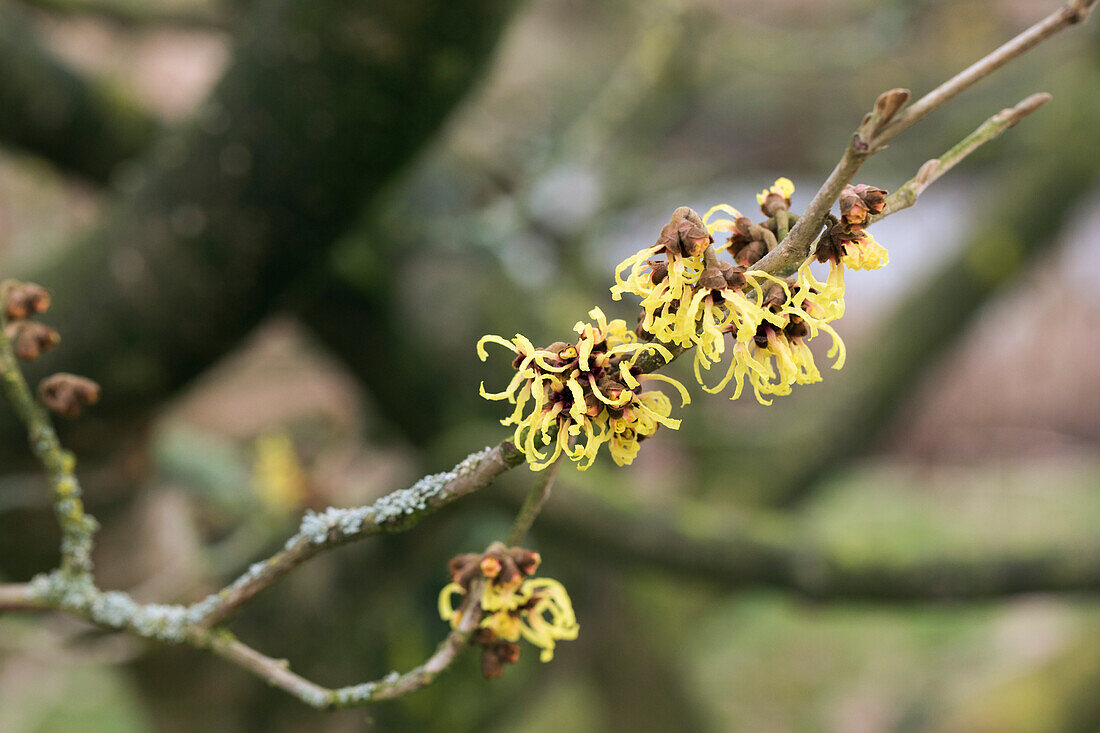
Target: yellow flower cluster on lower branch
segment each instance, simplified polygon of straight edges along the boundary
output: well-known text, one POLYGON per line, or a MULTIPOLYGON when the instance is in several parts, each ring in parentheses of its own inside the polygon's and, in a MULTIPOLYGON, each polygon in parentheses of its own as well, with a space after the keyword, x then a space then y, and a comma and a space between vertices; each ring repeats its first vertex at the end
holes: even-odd
POLYGON ((541 649, 540 660, 546 662, 552 660, 557 642, 577 638, 579 627, 567 592, 560 582, 552 579, 531 577, 540 562, 539 554, 520 548, 509 548, 496 541, 484 553, 461 555, 451 560, 450 566, 452 581, 443 588, 439 597, 439 615, 457 629, 465 613, 473 610, 464 605, 475 580, 482 582, 477 608, 482 615, 476 640, 498 661, 514 661, 518 656, 518 648, 509 647, 521 638, 541 649), (454 602, 456 596, 463 599, 457 607, 454 602))
POLYGON ((539 349, 520 333, 510 340, 490 334, 478 342, 478 355, 484 361, 487 357, 485 343, 496 343, 516 353, 513 363, 516 372, 504 391, 489 393, 482 382, 480 394, 488 400, 506 400, 515 406, 511 415, 500 422, 514 426, 513 443, 523 452, 532 470, 542 470, 564 455, 576 462, 581 471, 591 466, 601 446, 609 443, 611 456, 620 466, 631 463, 638 451, 638 442, 653 434, 660 425, 678 430, 680 421, 671 417, 671 402, 662 393, 641 391, 644 382, 653 380, 667 382, 679 390, 684 405, 691 401, 685 387, 675 379, 655 374, 642 374, 637 364, 639 356, 650 350, 671 361, 672 356, 666 347, 655 343, 640 343, 622 319, 609 321, 598 307, 589 312, 595 323, 578 322, 574 328, 579 337, 574 343, 558 342, 539 349))

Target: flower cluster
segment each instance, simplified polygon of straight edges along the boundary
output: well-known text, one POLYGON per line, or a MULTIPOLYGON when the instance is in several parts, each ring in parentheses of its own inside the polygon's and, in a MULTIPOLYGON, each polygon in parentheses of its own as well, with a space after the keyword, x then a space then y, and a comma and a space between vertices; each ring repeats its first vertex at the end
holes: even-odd
POLYGON ((839 199, 841 218, 835 221, 819 242, 815 254, 819 262, 831 262, 843 265, 855 270, 878 270, 889 262, 888 253, 865 228, 873 214, 881 213, 885 205, 886 191, 864 184, 846 187, 842 192, 839 199))
POLYGON ((638 359, 647 352, 658 354, 668 363, 673 357, 670 347, 681 351, 694 347, 694 375, 707 392, 717 393, 734 383, 733 400, 740 397, 747 383, 760 403, 770 405, 772 396, 790 394, 793 385, 822 381, 809 342, 823 331, 833 338, 828 355, 835 370, 843 366, 846 348, 831 323, 844 314, 844 269, 879 269, 889 260, 886 250, 865 230, 873 215, 883 212, 887 192, 865 184, 845 188, 840 198, 840 219, 830 216, 828 228, 813 251, 818 261, 831 263, 825 280, 815 277, 808 259, 791 278, 780 278, 754 266, 776 247, 798 217, 790 211, 794 187, 790 179, 782 178, 756 196, 765 220, 757 223, 727 204, 714 205, 703 217, 688 207, 677 208, 654 244, 626 258, 616 267, 612 298, 619 301, 627 292, 639 298, 641 309, 637 328, 631 331, 623 320, 608 321, 599 307, 589 312, 595 322, 576 324, 577 341, 537 348, 520 333, 510 340, 487 335, 478 342, 478 356, 486 360, 485 343, 498 343, 513 352, 515 373, 505 389, 492 394, 481 385, 481 395, 490 400, 508 400, 515 408, 502 424, 515 426, 513 441, 535 471, 544 469, 565 454, 583 470, 591 466, 604 443, 618 465, 632 464, 641 442, 661 425, 678 428, 668 397, 658 391, 641 391, 643 381, 659 379, 676 387, 685 406, 690 399, 684 386, 671 378, 645 373, 638 359), (728 360, 723 377, 711 388, 704 373, 728 360), (719 234, 726 234, 726 242, 714 243, 719 234))
POLYGON ((454 595, 466 600, 476 580, 481 589, 477 608, 483 616, 472 640, 482 648, 481 667, 486 678, 500 677, 505 664, 516 662, 520 655, 520 637, 541 649, 540 661, 551 661, 557 641, 576 639, 579 629, 568 594, 557 580, 533 577, 541 560, 537 552, 493 542, 483 554, 471 553, 453 557, 449 564, 451 582, 442 589, 439 598, 440 616, 457 629, 464 614, 474 610, 463 603, 455 608, 454 595))
POLYGON ((686 347, 695 346, 694 375, 707 392, 720 392, 732 381, 735 385, 732 399, 738 399, 748 383, 759 402, 770 405, 770 396, 790 394, 792 386, 822 380, 808 342, 824 330, 833 339, 828 355, 837 370, 844 365, 845 347, 830 323, 844 313, 844 266, 860 269, 875 269, 886 263, 887 253, 865 230, 871 215, 883 210, 886 192, 866 185, 846 188, 840 202, 842 219, 837 221, 818 247, 818 256, 833 263, 825 281, 815 278, 807 262, 792 279, 779 279, 761 270, 748 270, 778 244, 777 235, 786 231, 794 185, 783 177, 756 196, 766 221, 757 224, 729 205, 716 205, 701 218, 689 209, 678 209, 655 245, 636 253, 619 265, 611 292, 617 300, 625 291, 640 297, 644 314, 639 327, 644 336, 686 347), (725 374, 714 387, 708 387, 703 374, 728 357, 725 374), (685 236, 693 237, 672 247, 669 243, 674 234, 685 236), (727 233, 727 242, 714 247, 714 236, 727 233), (708 234, 705 244, 694 238, 700 228, 708 234), (723 251, 733 257, 735 264, 718 259, 723 251), (665 260, 650 259, 663 253, 665 260), (669 273, 682 273, 675 279, 669 273))
MULTIPOLYGON (((30 361, 53 349, 60 341, 60 335, 53 329, 32 319, 48 311, 51 304, 50 292, 38 284, 5 279, 0 285, 0 321, 15 356, 24 361, 30 361)), ((40 382, 37 394, 39 402, 48 409, 65 417, 73 418, 78 416, 83 408, 97 403, 100 397, 100 387, 96 382, 81 376, 65 373, 59 373, 47 377, 40 382)))
POLYGON ((601 445, 608 444, 613 459, 621 466, 633 462, 640 441, 654 433, 660 424, 677 430, 681 421, 671 418, 671 401, 658 391, 642 391, 642 382, 656 380, 670 383, 680 392, 683 405, 690 400, 686 389, 680 382, 662 375, 642 373, 638 357, 652 351, 671 361, 672 353, 659 343, 642 343, 621 318, 609 321, 598 307, 588 313, 595 323, 578 322, 574 328, 578 338, 573 342, 556 342, 540 349, 520 333, 510 340, 494 335, 484 336, 477 344, 478 356, 486 360, 485 343, 496 343, 514 352, 514 376, 503 391, 491 393, 481 383, 480 396, 490 400, 506 400, 515 406, 511 415, 500 422, 514 427, 513 443, 524 453, 532 470, 542 470, 564 455, 577 463, 581 471, 591 466, 601 445))

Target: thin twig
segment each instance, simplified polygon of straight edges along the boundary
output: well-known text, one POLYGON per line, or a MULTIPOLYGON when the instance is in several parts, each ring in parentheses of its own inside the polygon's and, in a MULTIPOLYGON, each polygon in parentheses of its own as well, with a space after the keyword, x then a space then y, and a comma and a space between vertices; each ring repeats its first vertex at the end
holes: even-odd
POLYGON ((31 586, 27 584, 0 584, 0 611, 19 611, 42 610, 49 608, 42 600, 36 599, 31 591, 31 586))
POLYGON ((1062 30, 1085 21, 1099 0, 1072 0, 1064 6, 1029 28, 922 97, 904 110, 875 136, 875 147, 880 148, 927 115, 976 83, 1062 30))
POLYGON ((808 256, 811 245, 820 232, 827 214, 843 189, 850 182, 865 160, 925 116, 993 72, 1055 34, 1086 19, 1098 0, 1073 0, 933 90, 904 110, 899 109, 908 96, 908 90, 896 89, 883 93, 876 102, 875 109, 866 116, 846 148, 842 157, 780 245, 760 260, 753 268, 781 276, 792 275, 808 256))
POLYGON ((287 661, 268 657, 223 631, 210 631, 202 644, 219 656, 249 671, 307 704, 319 709, 348 708, 396 698, 423 688, 432 682, 453 663, 469 643, 470 636, 480 623, 481 615, 478 603, 481 596, 479 584, 474 583, 461 610, 461 620, 457 628, 450 632, 425 662, 404 674, 391 673, 382 679, 334 689, 325 688, 292 671, 287 661))
POLYGON ((539 474, 518 513, 507 537, 506 544, 511 547, 518 546, 531 527, 550 495, 554 481, 560 469, 562 460, 560 458, 539 474))
POLYGON ((301 564, 324 551, 370 536, 407 531, 425 516, 492 483, 498 476, 523 462, 523 455, 507 440, 496 446, 470 455, 447 473, 424 477, 410 488, 393 492, 370 505, 348 509, 329 509, 320 514, 307 514, 298 533, 287 542, 285 549, 265 561, 255 564, 234 582, 193 607, 201 626, 212 627, 222 623, 258 594, 280 580, 301 564))
POLYGON ((31 450, 44 469, 52 489, 54 512, 62 532, 61 555, 61 567, 64 572, 74 575, 90 574, 92 567, 91 552, 93 545, 93 536, 98 526, 94 518, 84 512, 81 488, 75 473, 75 457, 62 448, 48 414, 37 402, 24 377, 6 331, 7 320, 0 312, 0 381, 4 395, 26 427, 31 450))
POLYGON ((928 161, 921 167, 916 176, 908 181, 887 197, 882 212, 870 218, 870 223, 874 223, 890 215, 913 205, 924 190, 982 145, 996 138, 1051 99, 1051 94, 1039 93, 1028 97, 1014 107, 1005 109, 988 119, 973 132, 941 156, 928 161))

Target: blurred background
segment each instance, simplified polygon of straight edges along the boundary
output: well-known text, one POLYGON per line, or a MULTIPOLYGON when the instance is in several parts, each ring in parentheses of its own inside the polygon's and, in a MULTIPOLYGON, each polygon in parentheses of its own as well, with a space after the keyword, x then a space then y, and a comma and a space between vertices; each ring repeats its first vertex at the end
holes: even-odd
MULTIPOLYGON (((37 281, 52 289, 62 344, 28 370, 80 372, 104 384, 104 401, 62 434, 79 456, 90 509, 103 523, 95 558, 101 585, 160 602, 193 602, 282 544, 305 509, 365 503, 502 438, 500 406, 477 398, 477 382, 506 380, 507 359, 478 363, 472 344, 483 333, 526 333, 537 343, 558 340, 593 305, 630 319, 632 303, 609 301, 612 265, 653 240, 675 205, 756 207, 753 194, 782 174, 795 180, 794 211, 808 201, 879 91, 900 85, 922 93, 1055 8, 1056 0, 607 0, 467 0, 360 3, 321 0, 0 0, 0 254, 3 276, 37 281)), ((160 647, 58 617, 0 617, 0 731, 755 731, 1092 731, 1100 729, 1100 388, 1100 294, 1100 23, 1095 21, 1043 45, 909 131, 856 179, 892 190, 996 111, 1040 90, 1055 100, 942 179, 913 207, 874 228, 892 258, 884 271, 849 274, 848 314, 838 326, 850 349, 847 367, 769 407, 697 393, 679 432, 660 431, 629 469, 603 458, 586 474, 567 466, 528 542, 571 591, 582 634, 543 666, 529 647, 500 681, 482 681, 472 653, 430 689, 368 709, 321 715, 215 658, 187 648, 160 647)), ((434 610, 447 559, 502 536, 532 475, 522 468, 401 535, 359 543, 321 557, 260 598, 230 625, 242 639, 325 685, 353 684, 419 664, 447 631, 434 610)), ((21 581, 56 564, 57 532, 17 424, 0 419, 0 580, 21 581)), ((689 363, 669 370, 691 384, 689 363)))

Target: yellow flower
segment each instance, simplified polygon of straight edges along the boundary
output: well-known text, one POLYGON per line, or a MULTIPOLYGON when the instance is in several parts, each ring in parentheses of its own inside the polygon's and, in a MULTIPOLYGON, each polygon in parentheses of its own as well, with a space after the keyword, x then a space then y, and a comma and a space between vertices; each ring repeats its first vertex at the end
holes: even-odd
POLYGON ((283 433, 272 433, 259 436, 255 442, 255 455, 253 473, 254 490, 264 507, 279 514, 298 508, 304 500, 306 491, 306 480, 291 438, 283 433))
MULTIPOLYGON (((498 639, 513 642, 521 637, 542 649, 540 659, 544 662, 551 661, 557 641, 577 639, 579 627, 567 592, 560 582, 549 578, 526 578, 507 597, 507 603, 501 603, 501 594, 488 595, 483 591, 480 604, 483 615, 479 627, 491 631, 498 639)), ((440 592, 438 603, 441 618, 457 629, 461 621, 461 610, 454 607, 453 599, 456 594, 464 598, 467 592, 460 584, 453 582, 446 585, 440 592)), ((486 589, 493 587, 494 583, 485 583, 486 589)))
POLYGON ((889 258, 888 251, 876 241, 874 237, 868 232, 863 232, 861 236, 844 242, 844 254, 841 258, 841 262, 852 269, 859 270, 877 270, 888 264, 889 258))
POLYGON ((833 337, 833 345, 828 356, 836 359, 832 368, 839 369, 843 366, 845 353, 843 343, 829 322, 843 315, 844 307, 843 267, 836 264, 825 282, 815 279, 806 262, 800 270, 793 286, 764 273, 749 272, 750 276, 759 275, 776 283, 768 297, 770 303, 778 295, 779 302, 773 302, 768 316, 748 339, 742 334, 734 334, 735 342, 725 376, 713 387, 707 387, 701 373, 710 368, 710 362, 696 353, 695 376, 706 391, 713 393, 721 392, 732 380, 736 384, 732 399, 739 399, 746 384, 751 386, 758 402, 766 405, 771 403, 770 396, 790 394, 792 385, 819 382, 821 376, 807 342, 823 330, 833 337))
MULTIPOLYGON (((672 360, 672 353, 660 343, 640 343, 622 319, 609 321, 598 307, 588 313, 595 322, 579 322, 573 327, 579 338, 572 345, 560 342, 544 349, 536 349, 528 339, 518 334, 510 341, 498 336, 485 336, 478 343, 478 355, 485 360, 484 343, 498 343, 514 352, 516 373, 503 392, 488 393, 482 384, 480 395, 491 400, 507 400, 515 405, 511 415, 500 422, 505 425, 514 425, 513 442, 525 456, 532 470, 542 470, 564 455, 577 463, 580 470, 585 470, 594 462, 600 446, 612 439, 608 418, 632 411, 645 412, 646 402, 635 399, 643 381, 653 379, 669 381, 686 397, 686 390, 676 381, 654 375, 641 375, 636 360, 645 352, 657 352, 667 360, 672 360)), ((666 413, 654 419, 675 429, 680 421, 672 420, 666 413)))
POLYGON ((519 630, 524 639, 541 648, 540 661, 545 662, 552 660, 556 642, 564 640, 573 640, 577 638, 579 629, 569 597, 564 587, 558 581, 547 578, 536 578, 524 582, 531 588, 532 598, 520 617, 521 622, 519 630))
POLYGON ((770 188, 762 190, 756 197, 759 205, 763 206, 766 200, 770 194, 775 194, 787 201, 788 205, 795 190, 792 180, 785 177, 780 177, 770 188))

